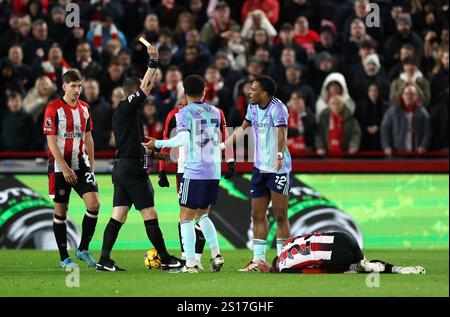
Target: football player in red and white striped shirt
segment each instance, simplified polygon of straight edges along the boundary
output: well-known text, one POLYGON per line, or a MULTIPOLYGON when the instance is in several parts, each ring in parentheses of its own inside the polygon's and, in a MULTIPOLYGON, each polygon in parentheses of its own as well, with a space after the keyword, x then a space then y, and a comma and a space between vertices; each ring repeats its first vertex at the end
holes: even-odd
POLYGON ((329 232, 327 233, 308 234, 294 237, 287 240, 283 245, 281 254, 273 260, 271 269, 267 267, 261 267, 260 271, 269 272, 267 271, 286 273, 304 273, 308 274, 327 273, 367 273, 372 272, 406 274, 425 274, 425 268, 418 266, 400 267, 379 260, 369 261, 364 257, 363 253, 355 239, 346 233, 338 232, 329 232))
POLYGON ((60 254, 61 259, 60 266, 64 268, 75 266, 67 251, 67 233, 66 220, 71 189, 73 188, 84 201, 87 209, 82 225, 82 235, 80 244, 76 252, 76 257, 86 262, 89 267, 95 267, 96 262, 88 250, 96 226, 99 208, 98 189, 94 173, 94 145, 91 133, 93 128, 91 114, 89 105, 79 99, 82 88, 81 74, 76 70, 70 70, 63 74, 63 84, 64 96, 55 100, 48 105, 45 112, 43 128, 44 134, 47 135, 49 164, 48 168, 49 182, 49 196, 54 199, 55 213, 53 227, 56 241, 60 254))

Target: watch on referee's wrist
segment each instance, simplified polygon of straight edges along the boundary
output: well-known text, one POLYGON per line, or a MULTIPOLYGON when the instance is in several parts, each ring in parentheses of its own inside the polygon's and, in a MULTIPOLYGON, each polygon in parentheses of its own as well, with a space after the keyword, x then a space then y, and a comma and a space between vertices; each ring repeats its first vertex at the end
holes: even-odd
POLYGON ((158 68, 158 59, 154 59, 150 58, 148 61, 147 66, 149 68, 158 68))
POLYGON ((283 158, 283 153, 282 152, 278 152, 277 154, 277 158, 280 160, 284 159, 283 158))

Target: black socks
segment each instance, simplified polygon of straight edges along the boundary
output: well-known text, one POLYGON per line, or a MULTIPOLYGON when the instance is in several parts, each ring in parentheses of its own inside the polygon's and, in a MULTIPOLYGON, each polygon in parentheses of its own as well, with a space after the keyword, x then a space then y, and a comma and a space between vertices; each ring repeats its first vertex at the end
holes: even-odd
POLYGON ((114 245, 122 225, 122 223, 112 218, 110 218, 110 220, 105 229, 103 238, 103 242, 100 261, 102 261, 109 260, 111 251, 114 245))
POLYGON ((82 223, 82 235, 80 244, 78 250, 82 251, 84 250, 88 250, 90 241, 91 241, 94 234, 97 222, 98 212, 99 211, 91 211, 87 210, 82 223))
POLYGON ((60 255, 61 261, 62 261, 69 257, 69 255, 67 251, 67 234, 66 217, 64 216, 59 216, 55 214, 54 216, 53 227, 55 238, 60 255))
POLYGON ((162 261, 164 262, 169 256, 168 252, 167 252, 163 236, 159 226, 158 219, 151 219, 153 220, 148 220, 144 221, 144 224, 146 229, 147 235, 150 241, 157 251, 162 261))

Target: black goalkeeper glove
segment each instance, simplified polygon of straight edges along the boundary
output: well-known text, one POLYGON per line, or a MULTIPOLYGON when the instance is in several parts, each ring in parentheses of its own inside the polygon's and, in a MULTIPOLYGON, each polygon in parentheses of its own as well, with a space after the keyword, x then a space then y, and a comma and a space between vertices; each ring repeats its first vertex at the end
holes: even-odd
POLYGON ((159 175, 158 185, 161 187, 170 187, 170 185, 165 171, 160 171, 158 177, 159 175))
POLYGON ((225 179, 229 179, 236 175, 236 168, 235 161, 231 161, 229 162, 228 163, 228 170, 224 177, 225 179))

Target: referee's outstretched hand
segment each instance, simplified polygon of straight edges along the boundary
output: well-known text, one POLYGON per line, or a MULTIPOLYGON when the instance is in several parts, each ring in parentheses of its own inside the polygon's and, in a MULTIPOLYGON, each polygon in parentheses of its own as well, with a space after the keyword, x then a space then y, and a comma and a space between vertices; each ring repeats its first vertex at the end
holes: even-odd
POLYGON ((161 172, 160 170, 158 177, 159 175, 158 185, 161 187, 170 187, 170 185, 165 171, 163 169, 161 172))

